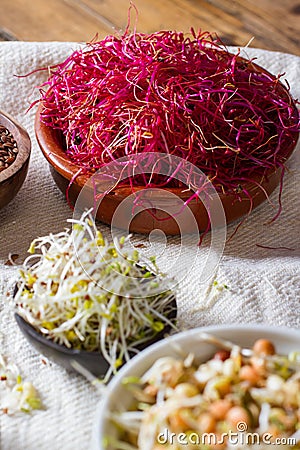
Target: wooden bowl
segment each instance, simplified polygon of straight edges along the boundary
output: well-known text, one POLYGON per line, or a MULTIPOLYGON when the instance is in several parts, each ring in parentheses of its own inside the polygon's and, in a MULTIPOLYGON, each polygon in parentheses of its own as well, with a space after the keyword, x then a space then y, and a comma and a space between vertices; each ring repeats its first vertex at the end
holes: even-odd
MULTIPOLYGON (((68 187, 68 199, 74 205, 82 188, 90 178, 86 175, 77 176, 74 180, 74 174, 78 173, 79 167, 72 163, 65 153, 64 148, 64 139, 62 133, 47 126, 41 122, 40 117, 42 107, 40 103, 36 114, 35 125, 36 136, 41 149, 50 166, 50 170, 57 185, 64 194, 68 187)), ((184 220, 180 230, 176 220, 160 209, 155 210, 155 216, 145 209, 133 217, 127 212, 118 217, 118 228, 127 229, 130 221, 129 232, 148 233, 155 229, 159 229, 168 235, 176 235, 182 233, 190 233, 195 232, 195 218, 200 232, 206 230, 208 225, 208 213, 203 204, 198 198, 187 204, 194 216, 184 220)), ((252 198, 252 205, 253 209, 266 200, 266 195, 270 195, 280 182, 282 170, 270 170, 264 178, 257 177, 254 183, 245 183, 244 186, 252 198)), ((132 192, 131 187, 121 187, 106 195, 102 201, 97 212, 97 219, 106 224, 111 224, 112 218, 116 209, 132 192)), ((233 195, 219 194, 223 206, 227 223, 232 222, 248 214, 251 207, 249 197, 242 193, 239 200, 233 195)), ((152 204, 157 205, 164 201, 164 196, 166 202, 171 200, 166 196, 170 192, 185 201, 193 194, 189 191, 182 192, 181 188, 165 189, 165 194, 160 190, 156 197, 154 193, 151 197, 152 204)), ((285 149, 286 160, 290 157, 296 145, 297 137, 294 138, 285 149)), ((221 217, 220 226, 225 224, 221 217)), ((143 187, 134 189, 139 192, 143 187)), ((92 190, 89 195, 93 195, 92 190)))
POLYGON ((7 114, 0 112, 0 124, 4 126, 13 135, 18 147, 18 153, 14 162, 5 169, 0 172, 0 209, 7 205, 16 195, 20 189, 25 179, 27 174, 31 149, 31 142, 28 134, 23 127, 7 114))

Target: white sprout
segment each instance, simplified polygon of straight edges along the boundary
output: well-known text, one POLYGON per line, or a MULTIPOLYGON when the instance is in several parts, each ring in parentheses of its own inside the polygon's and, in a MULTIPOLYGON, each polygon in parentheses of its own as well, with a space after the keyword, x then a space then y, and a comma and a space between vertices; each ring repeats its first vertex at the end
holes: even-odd
POLYGON ((41 409, 41 401, 35 388, 31 382, 23 381, 18 369, 16 365, 7 363, 3 356, 0 353, 0 412, 11 415, 19 412, 28 413, 36 409, 41 409))
POLYGON ((170 289, 170 282, 157 268, 154 256, 141 264, 138 251, 126 248, 127 240, 122 238, 117 242, 109 243, 98 230, 89 212, 85 212, 79 220, 69 220, 73 225, 72 230, 67 229, 57 234, 51 234, 34 240, 29 249, 31 255, 25 260, 21 273, 21 278, 15 298, 18 312, 22 317, 39 331, 53 341, 69 348, 91 351, 99 351, 108 362, 110 367, 107 377, 116 371, 124 361, 128 361, 131 355, 139 351, 139 347, 155 337, 161 331, 175 329, 174 309, 175 305, 174 294, 170 289))

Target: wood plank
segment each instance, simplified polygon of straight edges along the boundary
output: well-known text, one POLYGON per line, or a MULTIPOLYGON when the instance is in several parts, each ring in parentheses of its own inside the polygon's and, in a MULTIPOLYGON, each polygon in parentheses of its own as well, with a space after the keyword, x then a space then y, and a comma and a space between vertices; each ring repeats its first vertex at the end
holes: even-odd
MULTIPOLYGON (((143 32, 152 32, 162 29, 175 29, 188 32, 191 27, 216 32, 225 43, 243 46, 253 37, 255 38, 251 46, 273 50, 290 52, 300 55, 300 9, 299 0, 154 0, 135 0, 135 4, 138 10, 137 30, 143 32)), ((42 41, 52 40, 71 41, 90 41, 97 32, 100 38, 109 33, 126 29, 129 0, 37 0, 30 2, 23 0, 1 0, 2 11, 6 12, 0 16, 0 29, 6 30, 8 36, 16 37, 21 40, 42 41)), ((135 25, 135 15, 132 11, 131 18, 131 27, 135 25)))
POLYGON ((12 35, 10 32, 3 28, 0 28, 0 41, 12 41, 19 40, 15 37, 17 36, 12 35))
POLYGON ((298 3, 294 0, 288 0, 284 2, 268 0, 264 0, 260 2, 253 0, 236 0, 233 2, 230 0, 213 0, 214 4, 226 12, 233 11, 239 19, 241 26, 245 32, 254 37, 255 39, 252 45, 255 46, 280 51, 289 51, 296 54, 300 54, 300 17, 296 7, 298 3))
MULTIPOLYGON (((160 0, 136 0, 135 3, 138 11, 137 30, 143 32, 153 32, 162 29, 177 29, 188 33, 191 27, 198 29, 201 28, 207 30, 209 25, 218 17, 224 21, 224 29, 230 29, 239 24, 235 17, 230 14, 221 11, 209 2, 202 0, 199 2, 201 7, 195 7, 192 2, 185 0, 164 0, 164 3, 160 0)), ((98 14, 104 15, 108 20, 115 23, 116 27, 125 29, 127 24, 128 0, 120 0, 117 2, 113 0, 106 0, 100 3, 96 0, 69 0, 74 3, 87 6, 93 11, 98 14)), ((135 19, 135 15, 132 10, 131 19, 132 25, 134 25, 135 19)), ((214 27, 210 29, 214 32, 214 27)))
MULTIPOLYGON (((300 55, 299 36, 299 16, 296 12, 297 0, 289 0, 285 3, 272 0, 263 0, 259 2, 255 0, 209 0, 166 0, 162 2, 158 0, 136 0, 135 4, 139 12, 137 30, 144 32, 151 32, 161 29, 181 29, 187 33, 192 26, 197 29, 201 28, 216 32, 225 43, 242 46, 246 45, 254 37, 252 46, 281 51, 288 51, 300 55)), ((87 8, 91 13, 102 17, 118 29, 125 29, 127 22, 126 8, 128 4, 127 0, 107 0, 100 2, 96 0, 68 0, 78 7, 83 9, 87 8)), ((134 14, 132 14, 132 21, 134 24, 134 14)))
POLYGON ((23 0, 1 0, 2 11, 5 10, 5 14, 1 14, 1 26, 15 34, 20 40, 37 41, 49 41, 53 40, 70 41, 86 41, 92 39, 98 31, 100 36, 107 35, 107 28, 96 18, 89 14, 74 8, 72 4, 59 0, 36 0, 28 2, 23 0))

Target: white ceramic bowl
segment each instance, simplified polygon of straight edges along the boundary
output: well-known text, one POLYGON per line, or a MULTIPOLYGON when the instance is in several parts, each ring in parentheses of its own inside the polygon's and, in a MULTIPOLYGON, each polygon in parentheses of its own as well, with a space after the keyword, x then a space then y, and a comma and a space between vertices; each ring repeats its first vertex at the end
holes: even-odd
POLYGON ((156 360, 164 356, 178 356, 178 345, 185 354, 194 353, 198 361, 203 362, 213 355, 216 349, 215 346, 204 342, 199 339, 200 332, 208 332, 220 338, 226 339, 245 347, 251 347, 256 340, 260 338, 265 338, 270 340, 275 344, 277 353, 286 354, 291 351, 300 350, 300 330, 270 327, 263 325, 250 325, 215 326, 193 329, 179 333, 160 342, 151 346, 139 354, 123 367, 117 375, 112 380, 109 384, 106 394, 100 400, 94 423, 91 447, 91 450, 116 450, 112 448, 107 449, 102 444, 104 436, 115 436, 117 432, 113 425, 109 422, 109 415, 110 411, 119 411, 126 410, 129 405, 134 401, 128 390, 122 385, 122 378, 130 376, 140 376, 145 373, 156 360))

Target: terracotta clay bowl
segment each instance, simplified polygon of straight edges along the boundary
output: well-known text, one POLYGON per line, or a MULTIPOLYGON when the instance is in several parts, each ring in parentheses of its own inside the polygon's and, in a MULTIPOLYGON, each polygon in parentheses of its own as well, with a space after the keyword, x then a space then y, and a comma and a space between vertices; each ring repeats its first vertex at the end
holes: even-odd
MULTIPOLYGON (((64 194, 68 187, 68 198, 74 205, 82 188, 88 180, 88 176, 77 176, 74 181, 75 174, 79 172, 79 167, 72 163, 65 153, 64 137, 59 130, 54 130, 41 122, 40 117, 42 107, 40 103, 36 116, 35 123, 36 136, 41 149, 50 166, 51 173, 57 185, 64 194)), ((156 209, 154 214, 150 214, 148 210, 143 210, 133 217, 129 217, 128 213, 118 217, 118 228, 127 229, 131 232, 148 233, 155 229, 159 229, 168 235, 175 235, 185 233, 191 233, 195 231, 195 219, 200 232, 206 230, 208 225, 208 214, 206 208, 198 198, 187 204, 193 215, 193 219, 184 220, 180 230, 176 219, 160 209, 156 209), (128 220, 131 225, 128 227, 128 220)), ((269 171, 263 178, 259 177, 255 178, 252 183, 246 183, 242 186, 247 190, 252 200, 252 210, 261 204, 274 190, 280 182, 282 169, 269 171)), ((238 200, 234 194, 218 194, 224 210, 227 224, 239 219, 248 214, 251 208, 251 203, 248 196, 241 194, 238 200)), ((116 189, 104 197, 97 212, 97 218, 104 223, 110 224, 117 207, 132 193, 131 187, 116 188, 116 189)), ((151 198, 152 204, 156 205, 164 201, 169 202, 168 191, 185 201, 193 194, 189 191, 183 191, 179 188, 165 189, 165 200, 163 192, 156 193, 159 197, 155 198, 155 193, 151 198)), ((290 157, 297 143, 298 136, 295 132, 295 138, 291 139, 287 146, 283 149, 285 161, 290 157)), ((256 69, 271 76, 265 69, 253 64, 256 69)), ((224 219, 220 219, 220 226, 224 225, 224 219)), ((286 88, 282 85, 283 93, 287 93, 286 88)), ((137 192, 143 188, 136 188, 137 192)))
POLYGON ((12 135, 17 143, 18 153, 14 162, 5 169, 0 172, 0 209, 7 205, 16 195, 20 189, 25 179, 27 174, 31 149, 31 142, 28 134, 23 127, 7 114, 0 112, 0 125, 4 126, 12 135))

